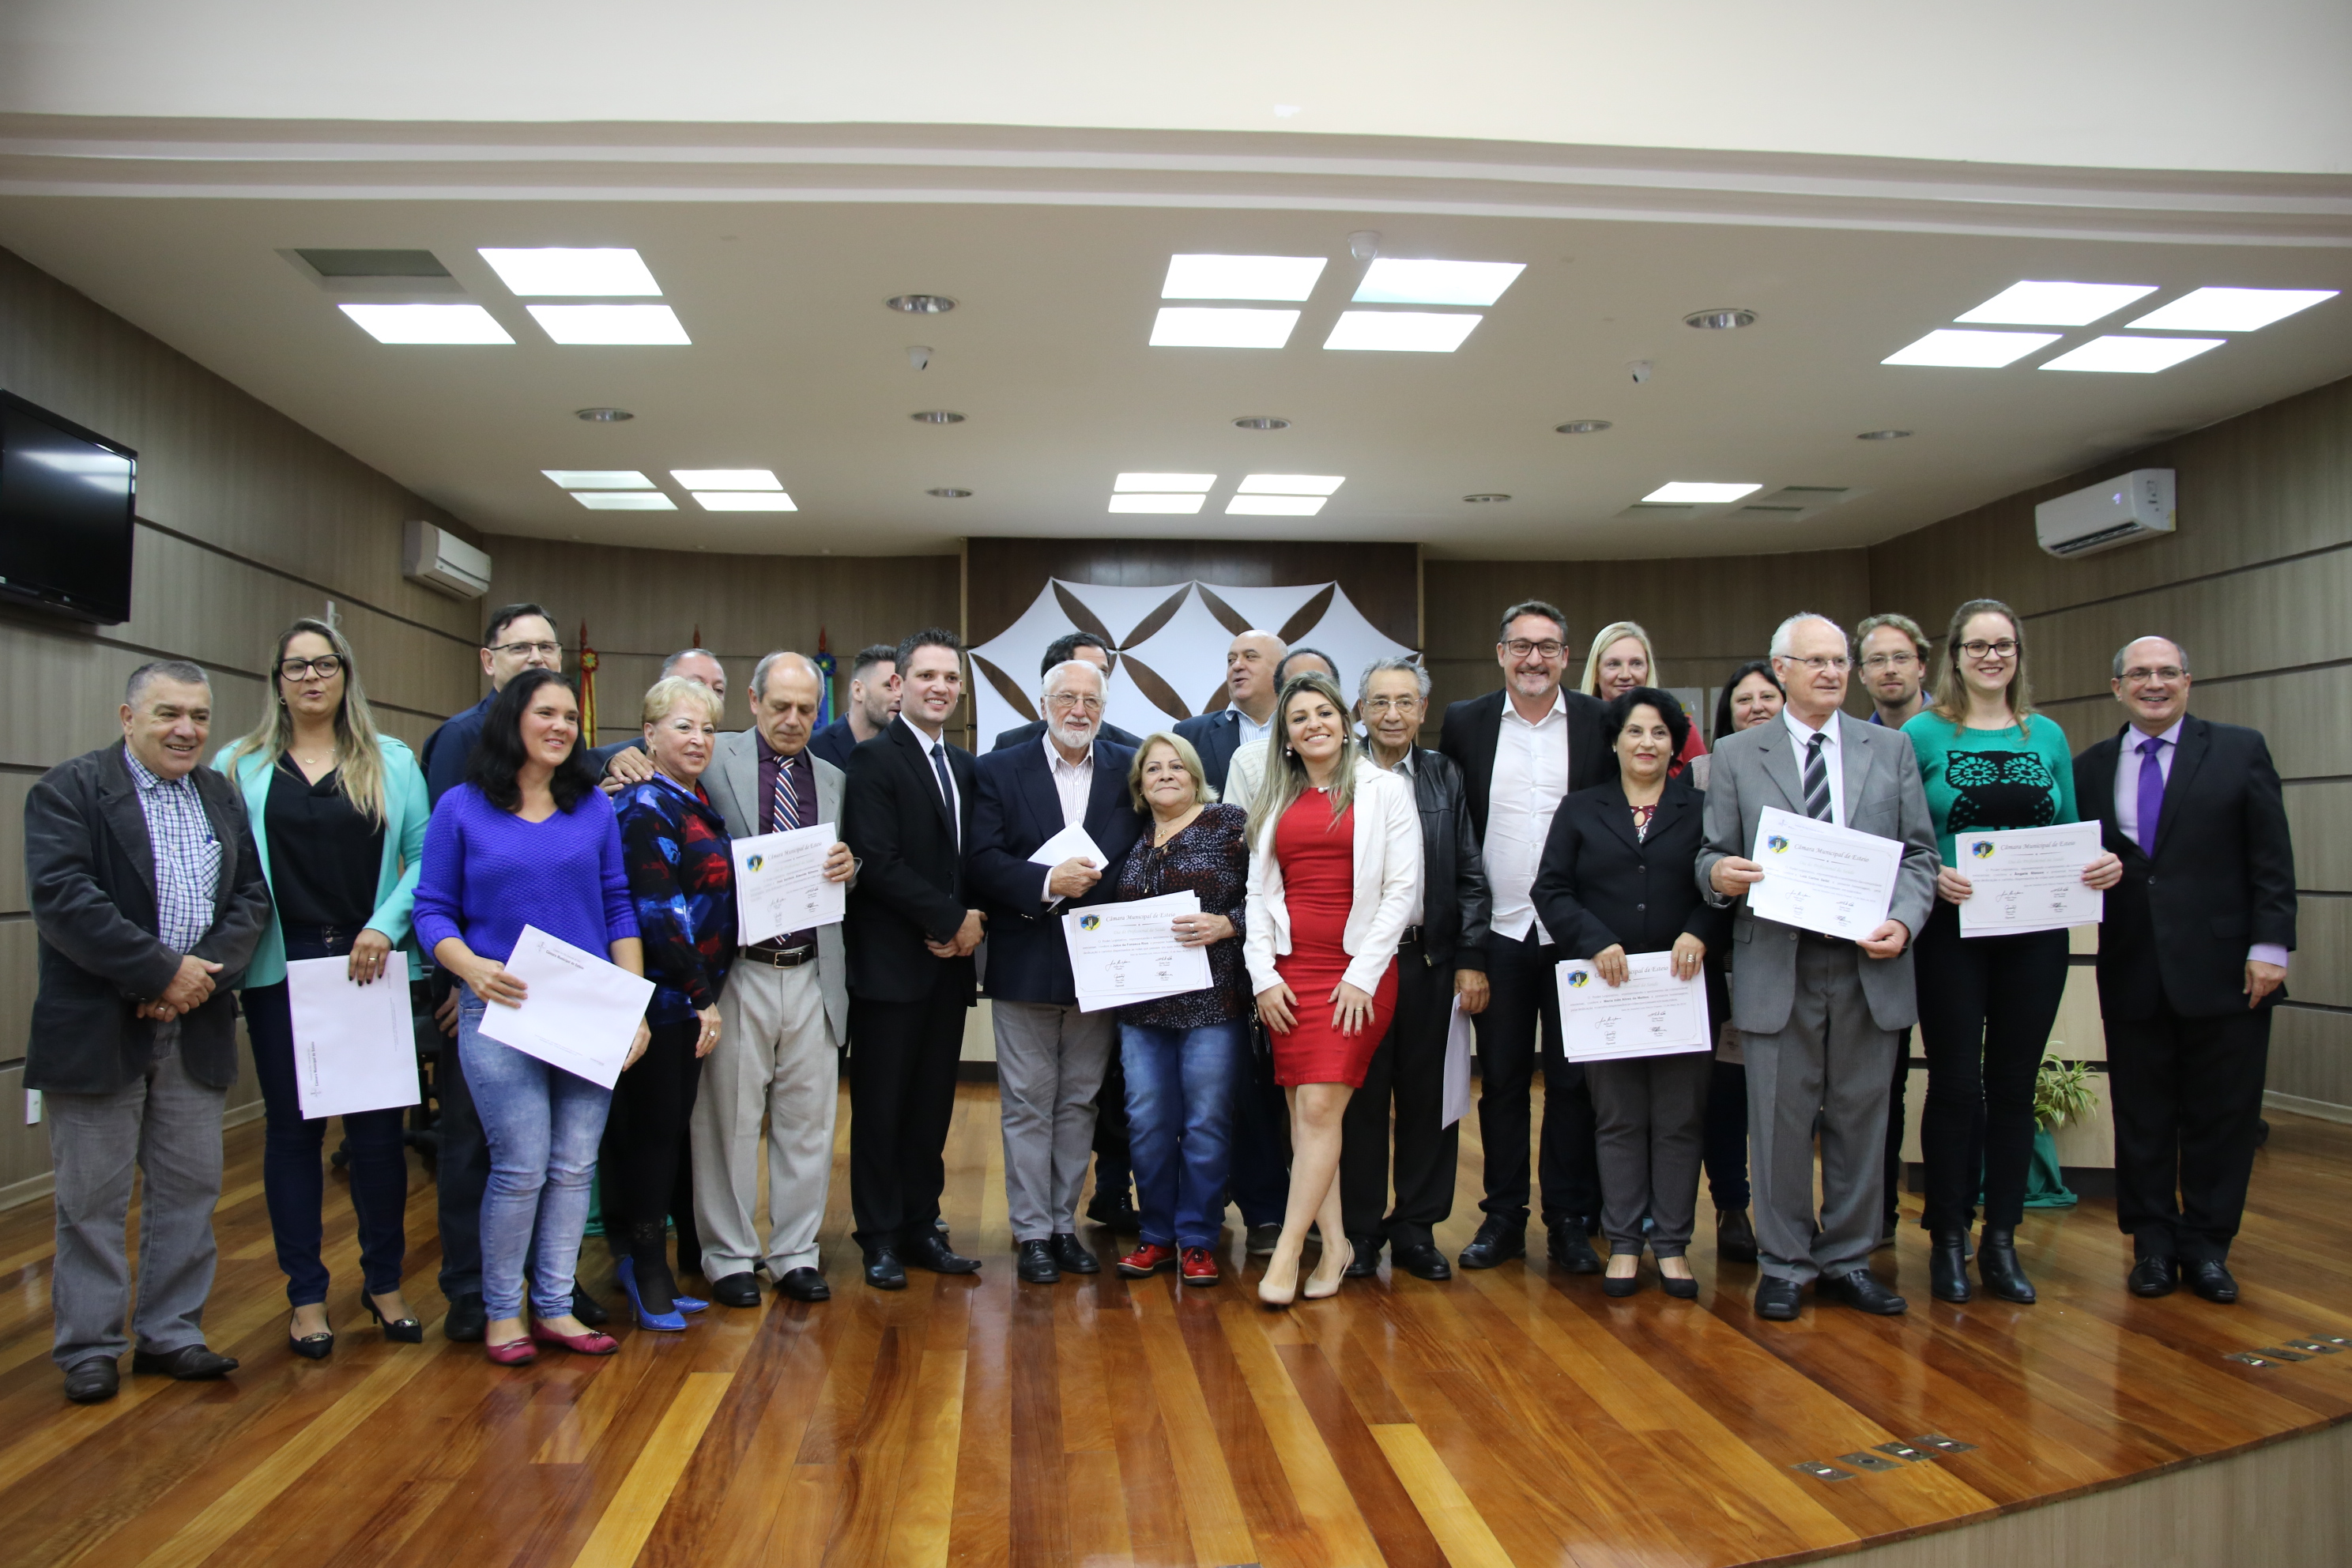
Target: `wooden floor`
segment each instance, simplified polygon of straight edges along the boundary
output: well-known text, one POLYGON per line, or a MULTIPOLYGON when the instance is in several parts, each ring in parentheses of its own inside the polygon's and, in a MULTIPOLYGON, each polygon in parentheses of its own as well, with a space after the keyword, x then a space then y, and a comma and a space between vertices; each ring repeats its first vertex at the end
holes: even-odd
MULTIPOLYGON (((472 1345, 390 1346, 360 1326, 350 1207, 341 1181, 330 1184, 329 1244, 341 1344, 324 1364, 293 1359, 259 1182, 259 1126, 232 1131, 211 1342, 244 1360, 232 1380, 205 1385, 131 1375, 111 1405, 68 1406, 49 1359, 47 1203, 0 1213, 0 1563, 181 1565, 922 1563, 1721 1564, 1830 1553, 2116 1484, 2340 1422, 2352 1411, 2352 1352, 2256 1367, 2230 1353, 2352 1330, 2352 1129, 2277 1116, 2234 1263, 2244 1303, 2133 1300, 2120 1287, 2128 1258, 2105 1204, 2030 1217, 2020 1237, 2042 1304, 1945 1306, 1927 1300, 1923 1232, 1876 1259, 1914 1304, 1895 1321, 1810 1306, 1794 1325, 1759 1323, 1748 1308, 1753 1268, 1717 1267, 1699 1238, 1700 1300, 1604 1299, 1598 1280, 1516 1265, 1437 1285, 1385 1275, 1284 1315, 1260 1310, 1233 1234, 1226 1284, 1206 1290, 1117 1277, 1024 1288, 1012 1275, 993 1089, 964 1087, 950 1150, 949 1221, 985 1271, 883 1295, 856 1282, 841 1175, 824 1237, 835 1300, 708 1312, 683 1336, 624 1331, 620 1355, 497 1369, 472 1345), (1791 1468, 1934 1433, 1974 1447, 1828 1481, 1791 1468)), ((410 1300, 437 1320, 432 1186, 419 1175, 410 1204, 410 1300)), ((1460 1212, 1440 1238, 1452 1253, 1475 1226, 1475 1125, 1465 1140, 1460 1212)), ((601 1244, 590 1242, 592 1279, 610 1287, 601 1244)))

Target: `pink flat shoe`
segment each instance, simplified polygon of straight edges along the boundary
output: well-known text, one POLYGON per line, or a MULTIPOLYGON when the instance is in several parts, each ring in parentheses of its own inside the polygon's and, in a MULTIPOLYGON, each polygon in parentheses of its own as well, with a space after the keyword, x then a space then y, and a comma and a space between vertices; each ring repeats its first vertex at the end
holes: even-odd
POLYGON ((516 1366, 530 1364, 536 1360, 536 1351, 529 1338, 495 1344, 485 1342, 485 1350, 488 1356, 494 1363, 504 1365, 516 1366))
POLYGON ((530 1339, 541 1343, 561 1346, 575 1353, 588 1355, 608 1355, 615 1353, 619 1348, 617 1341, 604 1332, 593 1331, 580 1335, 564 1335, 535 1322, 530 1329, 530 1339))

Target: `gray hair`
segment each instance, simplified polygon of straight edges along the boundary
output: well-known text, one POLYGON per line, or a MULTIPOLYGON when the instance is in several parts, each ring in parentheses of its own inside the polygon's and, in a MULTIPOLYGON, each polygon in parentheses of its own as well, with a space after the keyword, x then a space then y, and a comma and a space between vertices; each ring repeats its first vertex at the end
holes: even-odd
POLYGON ((1563 643, 1567 638, 1567 623, 1563 611, 1549 602, 1532 599, 1513 605, 1504 612, 1498 626, 1497 641, 1507 639, 1511 624, 1519 617, 1534 616, 1551 620, 1559 629, 1563 643))
POLYGON ((1429 698, 1433 685, 1429 671, 1417 657, 1397 656, 1375 658, 1364 668, 1358 684, 1357 701, 1360 706, 1364 700, 1371 681, 1378 674, 1393 671, 1410 672, 1415 679, 1419 699, 1425 703, 1429 698))
POLYGON ((798 661, 818 683, 821 690, 825 683, 824 674, 812 658, 796 652, 779 650, 763 657, 755 667, 748 692, 753 700, 764 700, 768 677, 779 660, 790 659, 798 661))
POLYGON ((664 660, 660 669, 660 678, 667 678, 675 674, 679 664, 688 658, 702 657, 719 666, 723 671, 723 663, 712 650, 698 647, 680 650, 670 655, 664 660))
POLYGON ((2126 657, 2130 647, 2140 640, 2158 640, 2166 642, 2174 648, 2183 673, 2193 673, 2187 649, 2175 639, 2162 634, 2145 634, 2132 638, 2116 650, 2113 659, 2112 669, 2113 679, 2119 679, 2123 677, 2126 667, 2126 657))
POLYGON ((1108 696, 1108 676, 1102 668, 1087 660, 1073 658, 1059 662, 1045 671, 1041 679, 1041 695, 1050 696, 1056 683, 1056 678, 1066 671, 1075 668, 1082 669, 1096 679, 1100 694, 1108 696))
POLYGON ((1820 621, 1837 632, 1843 643, 1846 635, 1842 626, 1832 618, 1817 612, 1805 611, 1798 613, 1787 618, 1774 631, 1769 647, 1769 655, 1775 658, 1790 657, 1792 631, 1800 625, 1808 621, 1820 621))
POLYGON ((126 681, 123 704, 136 710, 147 687, 159 680, 165 680, 205 687, 209 693, 211 684, 207 673, 194 662, 179 659, 160 659, 147 662, 133 670, 126 681))

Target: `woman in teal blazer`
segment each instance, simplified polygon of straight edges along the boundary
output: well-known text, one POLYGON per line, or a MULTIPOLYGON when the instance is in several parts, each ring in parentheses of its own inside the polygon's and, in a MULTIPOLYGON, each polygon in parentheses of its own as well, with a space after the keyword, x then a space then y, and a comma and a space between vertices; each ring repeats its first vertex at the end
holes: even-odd
MULTIPOLYGON (((246 976, 242 999, 265 1103, 264 1191, 293 1313, 289 1340, 296 1353, 318 1360, 331 1352, 334 1339, 326 1307, 330 1274, 321 1261, 324 1119, 306 1120, 301 1113, 287 980, 289 961, 344 957, 352 980, 398 985, 422 973, 409 928, 429 809, 425 776, 406 744, 377 733, 347 641, 329 624, 304 618, 280 637, 272 664, 276 700, 256 727, 215 759, 241 792, 275 907, 246 976), (394 949, 407 950, 389 976, 394 949)), ((402 1296, 407 1179, 402 1107, 343 1115, 364 1283, 362 1304, 392 1340, 418 1342, 423 1331, 402 1296)))

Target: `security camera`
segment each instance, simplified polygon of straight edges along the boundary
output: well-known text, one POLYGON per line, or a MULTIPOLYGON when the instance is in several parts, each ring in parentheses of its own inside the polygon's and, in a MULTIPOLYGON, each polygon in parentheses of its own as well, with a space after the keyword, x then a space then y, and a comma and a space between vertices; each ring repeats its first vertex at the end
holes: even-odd
POLYGON ((919 372, 928 367, 932 353, 931 347, 923 345, 909 345, 906 351, 911 369, 919 372))
POLYGON ((1651 380, 1654 373, 1654 362, 1646 360, 1627 361, 1626 368, 1634 384, 1645 384, 1651 380))
POLYGON ((1378 231, 1365 230, 1350 233, 1348 237, 1349 252, 1353 258, 1361 262, 1369 262, 1378 258, 1381 236, 1378 231))

